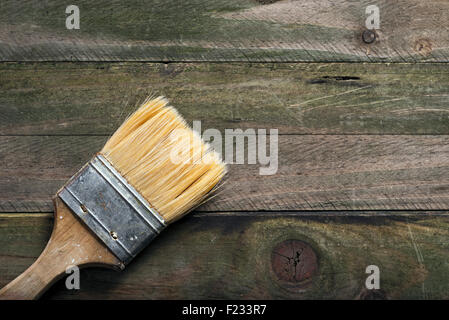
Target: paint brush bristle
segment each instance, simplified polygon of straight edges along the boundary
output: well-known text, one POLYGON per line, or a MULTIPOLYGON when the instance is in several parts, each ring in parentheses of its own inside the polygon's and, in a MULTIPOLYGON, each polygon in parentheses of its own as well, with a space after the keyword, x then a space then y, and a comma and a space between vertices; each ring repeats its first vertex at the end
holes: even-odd
POLYGON ((101 152, 107 159, 120 173, 159 213, 167 223, 173 222, 202 202, 208 194, 226 173, 226 166, 221 160, 219 155, 204 142, 199 135, 189 128, 185 121, 174 108, 168 106, 168 102, 163 96, 147 101, 135 112, 128 118, 106 143, 101 152))

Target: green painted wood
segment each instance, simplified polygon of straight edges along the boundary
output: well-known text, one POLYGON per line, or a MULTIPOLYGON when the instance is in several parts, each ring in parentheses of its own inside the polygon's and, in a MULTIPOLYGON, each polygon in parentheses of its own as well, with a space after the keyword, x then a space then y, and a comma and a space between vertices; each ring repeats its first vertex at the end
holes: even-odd
MULTIPOLYGON (((202 211, 250 211, 311 210, 315 211, 330 210, 449 210, 449 135, 284 135, 279 137, 278 170, 274 175, 260 175, 261 164, 232 164, 227 179, 215 197, 198 210, 202 211)), ((61 186, 101 149, 107 137, 101 136, 2 136, 0 142, 0 212, 49 212, 53 210, 51 198, 61 186)))
MULTIPOLYGON (((169 227, 122 272, 97 269, 81 270, 81 290, 69 291, 65 288, 64 280, 59 281, 43 298, 48 299, 310 299, 368 299, 372 298, 403 299, 448 299, 449 285, 447 257, 449 248, 448 239, 449 222, 448 217, 341 217, 317 216, 313 217, 295 216, 232 216, 222 217, 194 214, 169 227), (318 257, 318 270, 312 276, 301 281, 280 281, 272 269, 273 249, 281 242, 294 239, 307 243, 318 257), (367 265, 377 265, 380 270, 380 290, 370 291, 365 288, 367 265)), ((41 252, 50 235, 52 220, 51 215, 0 215, 0 286, 4 285, 29 266, 41 252)), ((300 256, 299 266, 309 260, 300 256)))
POLYGON ((149 63, 2 63, 0 69, 0 135, 110 135, 124 119, 148 94, 166 95, 189 122, 200 119, 203 129, 216 128, 220 130, 227 128, 277 128, 281 134, 449 134, 449 70, 446 64, 276 64, 208 63, 156 64, 149 63))
POLYGON ((29 0, 25 1, 3 0, 0 6, 0 60, 5 61, 264 61, 381 61, 385 62, 448 61, 449 3, 441 0, 403 0, 397 1, 379 0, 375 2, 380 11, 380 27, 377 31, 377 41, 371 44, 363 43, 361 34, 366 28, 366 7, 374 3, 369 0, 340 0, 336 1, 292 0, 277 1, 251 0, 190 0, 186 1, 168 0, 94 1, 80 0, 76 2, 80 10, 80 30, 67 30, 65 24, 67 2, 59 0, 55 1, 29 0))

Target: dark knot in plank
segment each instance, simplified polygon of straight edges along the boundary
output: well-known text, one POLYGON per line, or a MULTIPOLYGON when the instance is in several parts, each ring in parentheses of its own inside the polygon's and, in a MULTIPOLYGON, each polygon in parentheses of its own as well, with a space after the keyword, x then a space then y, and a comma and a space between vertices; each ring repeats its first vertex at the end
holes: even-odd
POLYGON ((299 289, 304 288, 310 284, 313 277, 318 271, 318 260, 315 252, 310 245, 302 241, 291 239, 278 243, 272 251, 271 260, 271 264, 272 270, 278 281, 285 287, 289 289, 299 289))

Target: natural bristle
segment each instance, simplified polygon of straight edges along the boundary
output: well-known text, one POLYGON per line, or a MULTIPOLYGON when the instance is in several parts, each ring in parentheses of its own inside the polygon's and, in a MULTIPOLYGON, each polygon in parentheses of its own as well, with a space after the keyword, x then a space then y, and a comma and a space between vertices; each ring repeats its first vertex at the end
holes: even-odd
POLYGON ((167 106, 168 102, 165 98, 159 97, 145 102, 141 107, 128 118, 106 143, 101 152, 124 177, 161 215, 168 223, 173 222, 202 202, 208 194, 226 173, 226 167, 218 155, 207 144, 202 141, 201 137, 190 129, 184 120, 174 108, 167 106))

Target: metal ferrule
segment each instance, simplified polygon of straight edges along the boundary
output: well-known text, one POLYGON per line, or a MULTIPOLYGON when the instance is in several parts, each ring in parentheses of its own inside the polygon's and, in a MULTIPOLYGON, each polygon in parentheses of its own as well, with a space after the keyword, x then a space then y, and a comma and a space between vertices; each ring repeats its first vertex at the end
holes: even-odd
POLYGON ((126 265, 166 227, 165 221, 158 213, 118 172, 102 155, 98 154, 75 175, 67 183, 57 194, 69 208, 87 225, 122 262, 126 265))

